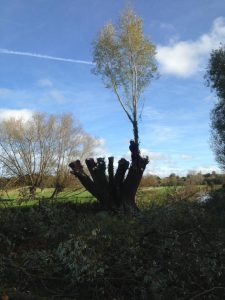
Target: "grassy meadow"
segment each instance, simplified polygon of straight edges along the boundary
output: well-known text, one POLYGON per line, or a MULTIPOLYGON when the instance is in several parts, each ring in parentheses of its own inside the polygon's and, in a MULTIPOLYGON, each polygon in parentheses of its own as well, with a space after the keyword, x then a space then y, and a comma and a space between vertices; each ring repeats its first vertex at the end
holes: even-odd
MULTIPOLYGON (((6 192, 4 190, 0 192, 0 205, 4 207, 9 206, 27 206, 36 205, 40 203, 40 201, 46 201, 51 199, 51 196, 54 190, 53 188, 45 188, 44 190, 38 189, 37 190, 35 195, 35 199, 28 199, 30 198, 25 196, 28 195, 28 190, 25 188, 19 188, 15 189, 11 189, 6 192)), ((95 200, 91 194, 87 191, 83 190, 84 189, 74 190, 66 189, 66 190, 60 193, 57 198, 52 200, 52 201, 63 202, 71 201, 77 203, 91 202, 95 201, 95 200)))
MULTIPOLYGON (((169 198, 173 198, 180 197, 182 200, 182 193, 184 194, 183 197, 187 196, 189 199, 192 195, 200 194, 209 190, 206 186, 197 186, 181 186, 175 187, 171 186, 165 187, 157 187, 139 188, 137 195, 137 200, 139 204, 144 201, 145 202, 152 202, 156 201, 158 203, 163 202, 169 198)), ((50 200, 54 190, 54 188, 46 188, 42 190, 39 187, 36 191, 35 195, 35 199, 29 199, 29 193, 27 187, 22 188, 16 188, 7 190, 0 190, 0 204, 2 207, 9 206, 28 206, 38 204, 40 203, 40 201, 50 200)), ((83 189, 71 189, 67 188, 62 192, 54 199, 52 201, 62 202, 66 202, 68 201, 76 203, 95 202, 96 200, 89 192, 83 189)), ((217 189, 221 186, 216 186, 215 189, 217 189)))

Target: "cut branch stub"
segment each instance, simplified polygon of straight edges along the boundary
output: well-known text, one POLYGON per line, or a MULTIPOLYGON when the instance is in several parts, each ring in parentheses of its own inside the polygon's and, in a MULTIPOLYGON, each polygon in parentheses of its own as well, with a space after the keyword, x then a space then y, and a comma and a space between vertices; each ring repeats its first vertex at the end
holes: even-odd
POLYGON ((80 161, 81 160, 77 160, 75 161, 70 163, 69 166, 73 171, 71 173, 75 172, 76 173, 84 173, 83 167, 80 161))
POLYGON ((81 183, 85 188, 87 190, 95 197, 98 199, 99 199, 100 195, 99 195, 95 185, 91 178, 84 172, 83 167, 80 162, 81 161, 77 160, 75 161, 70 163, 69 166, 72 170, 71 173, 77 177, 81 183))
POLYGON ((109 202, 108 200, 109 196, 108 181, 105 171, 106 171, 106 166, 104 158, 98 158, 96 163, 93 158, 88 158, 90 159, 86 159, 86 164, 87 166, 93 181, 96 189, 97 189, 100 199, 99 199, 101 203, 102 203, 104 207, 108 205, 107 203, 109 202))
POLYGON ((114 157, 108 157, 108 170, 109 182, 110 184, 114 184, 114 157))
POLYGON ((121 158, 118 163, 118 167, 115 175, 115 184, 119 186, 120 185, 122 184, 127 170, 128 170, 129 164, 129 163, 126 159, 122 158, 121 158))
POLYGON ((131 160, 131 164, 125 158, 121 158, 118 163, 118 167, 116 172, 114 172, 114 157, 108 157, 108 174, 106 174, 106 164, 104 158, 97 158, 97 162, 92 158, 86 159, 86 164, 90 174, 90 177, 86 174, 79 160, 72 162, 69 166, 73 169, 71 173, 75 175, 89 192, 98 200, 105 209, 131 211, 137 208, 135 201, 136 193, 145 169, 149 161, 147 157, 142 157, 139 150, 139 145, 133 141, 130 141, 131 160))

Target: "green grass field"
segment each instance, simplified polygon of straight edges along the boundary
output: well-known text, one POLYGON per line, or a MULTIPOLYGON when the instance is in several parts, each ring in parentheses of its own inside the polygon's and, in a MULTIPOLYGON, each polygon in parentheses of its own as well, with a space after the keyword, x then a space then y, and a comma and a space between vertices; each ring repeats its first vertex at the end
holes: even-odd
MULTIPOLYGON (((24 188, 19 188, 6 191, 0 191, 0 207, 19 206, 27 206, 36 205, 40 204, 40 201, 65 202, 82 203, 95 202, 96 200, 89 192, 81 189, 67 189, 59 194, 56 198, 52 200, 51 196, 54 190, 53 188, 47 188, 43 190, 37 188, 35 199, 29 199, 29 194, 28 190, 24 192, 24 188)), ((198 193, 205 192, 206 190, 206 186, 189 186, 185 187, 159 187, 139 188, 137 195, 137 201, 140 206, 147 203, 155 203, 158 205, 163 205, 168 198, 175 199, 183 199, 187 193, 187 196, 198 193)))
MULTIPOLYGON (((50 198, 54 190, 53 188, 47 188, 41 191, 41 189, 37 189, 35 199, 30 200, 24 196, 21 192, 21 188, 17 188, 19 189, 12 189, 6 192, 1 190, 0 195, 0 205, 3 206, 19 206, 17 205, 28 206, 38 204, 42 201, 50 201, 52 200, 50 198)), ((56 198, 51 201, 63 202, 71 201, 77 203, 91 202, 95 201, 95 198, 87 191, 77 190, 79 191, 73 190, 68 190, 66 189, 65 191, 60 193, 57 198, 56 198)))

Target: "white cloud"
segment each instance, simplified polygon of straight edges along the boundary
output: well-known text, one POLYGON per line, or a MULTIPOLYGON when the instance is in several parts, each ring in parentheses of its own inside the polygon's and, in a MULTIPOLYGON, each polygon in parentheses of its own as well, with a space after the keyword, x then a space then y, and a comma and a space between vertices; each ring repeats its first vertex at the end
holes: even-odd
POLYGON ((42 79, 41 78, 38 82, 38 85, 41 87, 52 87, 53 86, 53 82, 50 80, 46 78, 42 79))
POLYGON ((184 154, 183 154, 179 157, 183 160, 191 160, 194 158, 192 156, 184 154))
POLYGON ((175 175, 183 176, 185 175, 185 171, 183 169, 167 165, 153 166, 150 165, 147 170, 147 173, 150 174, 156 175, 160 177, 166 177, 173 173, 177 174, 175 175))
POLYGON ((143 112, 143 116, 150 118, 152 120, 162 120, 164 116, 164 113, 160 112, 154 108, 150 106, 149 106, 145 107, 145 108, 143 112))
POLYGON ((154 152, 147 149, 141 148, 143 149, 140 149, 142 155, 150 157, 149 158, 150 162, 153 161, 168 161, 169 159, 167 155, 166 157, 166 155, 159 152, 154 152))
POLYGON ((99 138, 95 140, 94 153, 94 158, 102 157, 106 157, 106 158, 111 155, 108 154, 108 152, 106 148, 106 143, 105 139, 101 138, 99 138))
POLYGON ((174 141, 178 138, 179 134, 179 133, 176 127, 173 127, 161 125, 153 125, 151 131, 151 136, 152 140, 156 143, 162 143, 168 141, 174 141))
POLYGON ((161 72, 180 76, 185 77, 191 76, 203 68, 202 63, 207 56, 208 56, 212 49, 218 48, 220 44, 225 42, 225 18, 219 16, 213 23, 212 28, 210 32, 202 35, 196 40, 173 42, 168 46, 163 46, 159 45, 157 49, 158 49, 157 58, 161 68, 161 72))
POLYGON ((141 154, 149 157, 149 163, 146 167, 145 174, 153 174, 162 177, 168 176, 169 174, 174 172, 174 173, 178 172, 173 161, 171 156, 167 154, 164 154, 160 152, 151 151, 147 149, 142 148, 141 150, 141 154))
POLYGON ((9 89, 4 88, 0 88, 0 97, 7 97, 11 95, 12 93, 13 92, 9 89))
POLYGON ((221 171, 218 167, 217 165, 211 165, 207 166, 199 166, 193 169, 198 173, 201 172, 202 174, 211 173, 214 171, 218 173, 221 173, 221 171))
POLYGON ((173 25, 169 23, 165 23, 163 22, 159 24, 159 27, 164 30, 171 31, 175 31, 175 29, 174 25, 173 25))
POLYGON ((65 103, 66 99, 62 92, 56 89, 51 90, 49 92, 49 96, 50 96, 52 100, 56 101, 58 103, 65 103))
MULTIPOLYGON (((163 164, 155 163, 151 164, 151 161, 150 163, 147 167, 146 172, 146 174, 152 174, 157 175, 161 177, 166 177, 170 175, 172 173, 174 173, 179 176, 186 176, 190 171, 189 169, 181 167, 178 167, 175 162, 171 161, 172 162, 164 162, 163 164)), ((207 166, 201 166, 193 167, 191 170, 191 171, 196 173, 196 174, 201 172, 202 174, 211 173, 214 171, 218 172, 216 173, 221 173, 221 170, 215 165, 211 165, 207 166)))
POLYGON ((32 116, 33 115, 33 111, 28 109, 0 109, 0 121, 3 121, 12 118, 20 119, 21 118, 25 121, 29 120, 32 116))
MULTIPOLYGON (((201 106, 201 110, 196 108, 195 110, 187 111, 187 109, 180 108, 176 108, 176 107, 172 110, 158 110, 148 105, 143 113, 143 116, 147 119, 154 121, 152 120, 167 122, 172 120, 181 121, 188 121, 199 120, 200 115, 201 116, 205 116, 206 111, 208 114, 208 107, 204 108, 204 110, 201 106)), ((159 131, 164 133, 168 132, 172 130, 175 132, 176 128, 171 128, 167 126, 158 125, 158 129, 155 125, 154 132, 155 130, 157 135, 159 131)), ((217 100, 217 98, 210 95, 206 98, 202 100, 208 103, 210 100, 210 103, 217 100)))

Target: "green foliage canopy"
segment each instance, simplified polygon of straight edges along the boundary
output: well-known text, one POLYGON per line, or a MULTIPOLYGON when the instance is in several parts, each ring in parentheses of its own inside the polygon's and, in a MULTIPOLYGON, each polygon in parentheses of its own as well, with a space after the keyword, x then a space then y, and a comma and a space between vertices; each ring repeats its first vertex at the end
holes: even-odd
POLYGON ((212 147, 216 156, 216 160, 217 160, 222 169, 225 169, 225 46, 221 46, 219 49, 212 51, 208 65, 206 76, 207 84, 214 90, 215 90, 218 97, 218 101, 215 105, 211 113, 212 138, 212 147))
POLYGON ((212 147, 215 153, 217 162, 218 162, 222 169, 225 170, 225 100, 220 100, 215 106, 211 113, 212 136, 212 147))
POLYGON ((115 26, 111 23, 106 24, 101 31, 100 34, 94 43, 94 55, 93 59, 95 66, 93 70, 94 74, 101 76, 106 87, 112 89, 120 103, 127 116, 133 125, 135 142, 138 142, 138 127, 137 123, 141 113, 139 110, 141 96, 145 88, 149 85, 151 80, 157 72, 157 68, 155 58, 156 48, 149 39, 144 36, 142 19, 129 8, 121 17, 117 25, 115 26))
POLYGON ((224 100, 225 102, 225 44, 218 49, 212 51, 209 61, 207 69, 206 78, 208 84, 211 88, 215 90, 219 98, 224 100))

